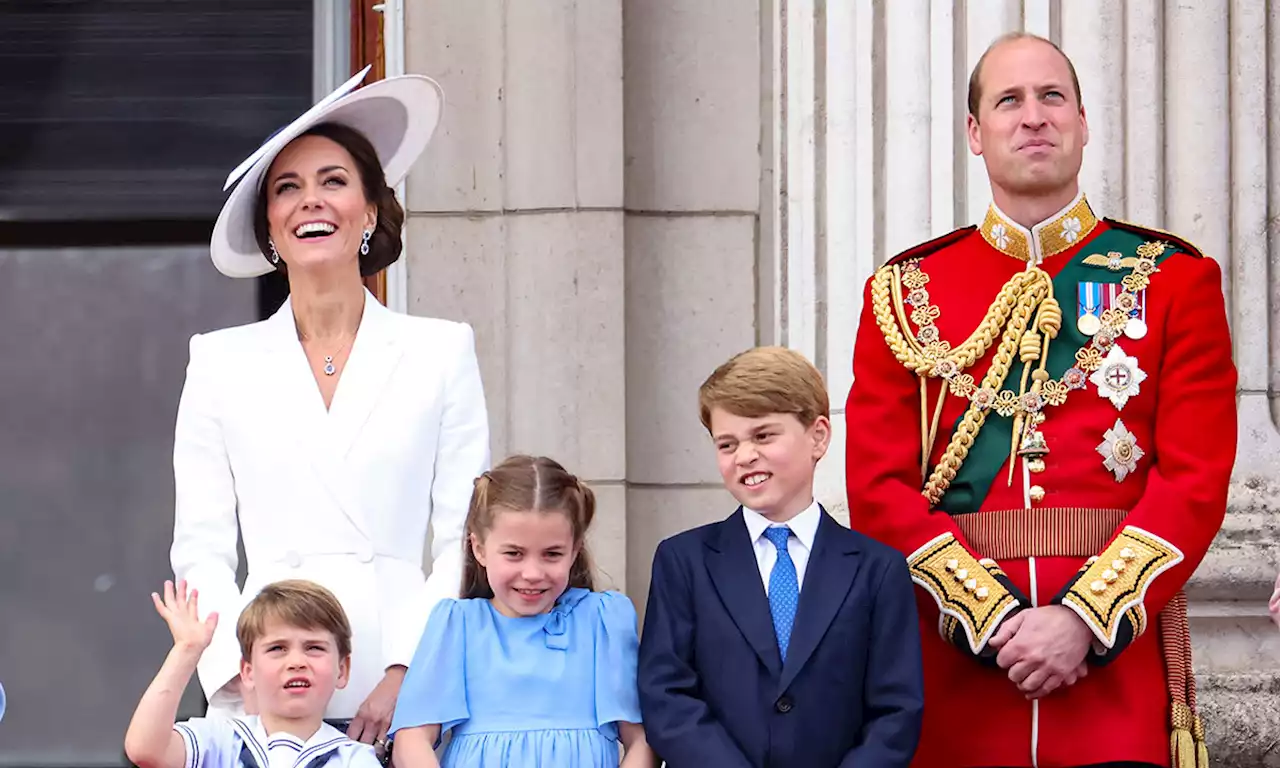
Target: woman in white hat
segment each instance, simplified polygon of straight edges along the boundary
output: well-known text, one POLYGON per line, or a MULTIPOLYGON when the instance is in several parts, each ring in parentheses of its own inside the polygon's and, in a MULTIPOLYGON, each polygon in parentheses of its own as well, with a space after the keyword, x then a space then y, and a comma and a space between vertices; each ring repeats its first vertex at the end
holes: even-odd
POLYGON ((254 277, 278 268, 288 279, 290 297, 269 320, 194 336, 175 431, 176 514, 171 560, 175 575, 199 590, 201 610, 220 614, 216 634, 197 671, 212 710, 232 713, 252 708, 252 692, 239 687, 241 653, 234 634, 240 608, 267 583, 286 578, 311 578, 340 598, 354 630, 350 682, 332 698, 326 717, 347 720, 350 736, 382 748, 401 681, 433 603, 459 590, 464 519, 475 478, 489 467, 488 423, 471 328, 465 324, 401 315, 387 310, 363 287, 362 279, 399 258, 404 213, 392 190, 427 144, 441 111, 438 85, 423 76, 397 77, 354 90, 363 72, 271 138, 230 176, 234 188, 215 226, 210 255, 219 270, 230 277, 254 277), (237 587, 237 531, 242 538, 248 567, 244 589, 237 587), (430 575, 421 567, 430 524, 430 575))

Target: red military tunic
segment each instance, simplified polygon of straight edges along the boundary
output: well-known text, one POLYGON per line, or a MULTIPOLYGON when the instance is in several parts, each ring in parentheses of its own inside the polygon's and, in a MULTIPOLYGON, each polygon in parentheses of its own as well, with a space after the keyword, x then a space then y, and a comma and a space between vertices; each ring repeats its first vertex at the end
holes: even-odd
MULTIPOLYGON (((1189 650, 1181 591, 1222 524, 1236 445, 1236 379, 1218 264, 1171 235, 1096 218, 1082 197, 1029 232, 991 208, 982 226, 963 229, 900 255, 868 281, 854 357, 854 383, 847 405, 847 482, 852 526, 900 549, 908 558, 920 601, 926 693, 923 734, 914 764, 918 768, 966 768, 978 766, 1075 766, 1121 760, 1170 765, 1171 722, 1191 730, 1189 650), (1001 623, 1025 608, 1057 603, 1073 609, 1095 634, 1088 677, 1029 702, 998 666, 987 643, 1001 623), (1004 287, 1008 299, 1046 288, 1049 279, 1062 313, 1055 337, 1052 307, 1021 314, 1032 334, 1005 333, 1020 311, 999 312, 987 329, 991 344, 965 368, 964 354, 983 347, 982 325, 1004 287), (1003 339, 1014 345, 1005 381, 982 390, 1003 339), (936 433, 923 474, 921 445, 930 441, 930 425, 936 433), (927 384, 928 402, 922 405, 920 370, 927 384), (1029 280, 1023 290, 1008 281, 1021 275, 1029 280), (945 386, 948 394, 936 419, 938 397, 945 386), (961 363, 926 364, 951 355, 961 363)), ((1178 738, 1194 751, 1185 729, 1178 738)))

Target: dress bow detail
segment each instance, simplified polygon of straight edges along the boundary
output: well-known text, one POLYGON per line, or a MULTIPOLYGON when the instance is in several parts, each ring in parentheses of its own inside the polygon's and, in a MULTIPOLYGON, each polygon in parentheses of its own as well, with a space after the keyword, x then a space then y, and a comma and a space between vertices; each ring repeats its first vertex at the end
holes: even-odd
POLYGON ((567 650, 569 641, 568 632, 568 616, 579 603, 589 594, 588 590, 580 588, 570 588, 558 599, 555 605, 548 614, 543 630, 545 635, 545 643, 548 648, 559 650, 567 650))

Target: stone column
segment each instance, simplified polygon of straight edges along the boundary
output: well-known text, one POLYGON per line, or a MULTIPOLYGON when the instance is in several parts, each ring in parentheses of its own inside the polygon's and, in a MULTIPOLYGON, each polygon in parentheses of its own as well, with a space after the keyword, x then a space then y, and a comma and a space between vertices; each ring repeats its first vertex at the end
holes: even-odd
POLYGON ((437 136, 408 179, 408 288, 411 313, 466 321, 474 327, 491 422, 494 462, 516 452, 550 455, 591 484, 597 496, 598 510, 591 542, 604 587, 625 588, 626 556, 624 289, 622 10, 620 0, 540 0, 531 3, 494 0, 408 0, 406 10, 406 72, 431 75, 445 88, 445 109, 437 136))
POLYGON ((757 212, 759 208, 761 116, 761 31, 758 4, 739 0, 625 0, 624 9, 626 204, 626 303, 628 587, 643 609, 653 552, 659 540, 677 531, 724 517, 733 511, 733 501, 720 484, 710 439, 699 423, 696 388, 719 363, 756 343, 757 212))

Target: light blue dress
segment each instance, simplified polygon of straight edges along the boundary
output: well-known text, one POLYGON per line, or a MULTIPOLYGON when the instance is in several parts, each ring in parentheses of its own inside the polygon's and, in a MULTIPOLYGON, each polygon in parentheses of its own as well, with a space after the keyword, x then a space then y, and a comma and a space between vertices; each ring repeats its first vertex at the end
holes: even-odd
POLYGON ((548 614, 515 618, 502 616, 487 599, 441 600, 434 609, 404 681, 390 730, 440 723, 442 735, 452 729, 454 735, 442 758, 442 768, 617 768, 619 761, 618 722, 641 722, 637 684, 637 618, 630 600, 621 593, 568 589, 548 614))

